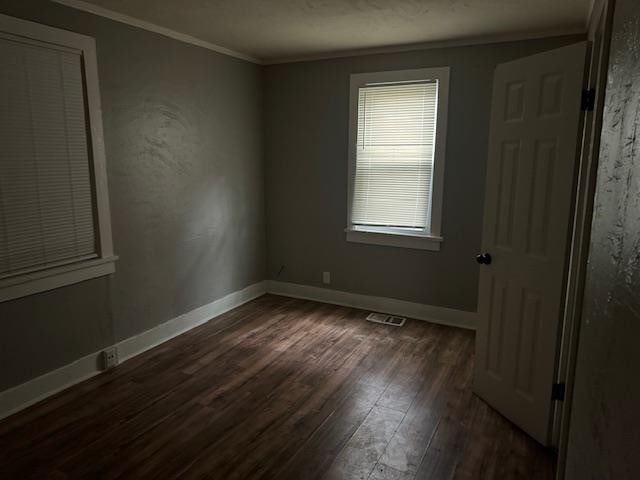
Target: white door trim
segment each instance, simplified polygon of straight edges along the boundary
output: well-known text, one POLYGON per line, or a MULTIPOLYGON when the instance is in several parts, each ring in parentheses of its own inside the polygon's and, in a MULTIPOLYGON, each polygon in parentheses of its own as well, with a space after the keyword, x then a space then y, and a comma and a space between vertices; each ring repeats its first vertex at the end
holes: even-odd
POLYGON ((570 262, 568 276, 565 310, 561 335, 556 382, 565 384, 565 402, 556 402, 553 422, 552 445, 558 449, 558 457, 556 478, 560 480, 564 478, 574 379, 582 310, 584 287, 589 251, 589 245, 597 169, 605 90, 607 77, 608 57, 614 6, 614 2, 610 0, 595 0, 589 21, 590 61, 587 88, 595 88, 596 92, 595 106, 593 112, 587 112, 583 120, 582 149, 579 162, 578 189, 576 193, 575 204, 576 209, 570 248, 570 262), (598 39, 598 28, 602 28, 601 37, 598 39))

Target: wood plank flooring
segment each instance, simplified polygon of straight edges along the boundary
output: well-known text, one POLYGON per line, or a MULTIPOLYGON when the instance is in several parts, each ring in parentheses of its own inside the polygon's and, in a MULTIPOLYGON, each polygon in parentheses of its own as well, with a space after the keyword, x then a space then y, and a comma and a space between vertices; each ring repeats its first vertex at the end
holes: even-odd
POLYGON ((473 332, 411 320, 400 328, 365 322, 365 311, 301 300, 266 295, 157 347, 115 368, 0 422, 0 479, 267 479, 290 480, 327 479, 414 480, 423 479, 552 479, 554 464, 553 456, 472 394, 470 389, 473 366, 473 332))

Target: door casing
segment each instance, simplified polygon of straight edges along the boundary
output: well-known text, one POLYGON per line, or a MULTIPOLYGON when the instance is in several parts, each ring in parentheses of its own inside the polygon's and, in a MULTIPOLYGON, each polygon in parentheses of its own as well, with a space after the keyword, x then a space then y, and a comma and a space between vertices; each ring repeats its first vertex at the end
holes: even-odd
POLYGON ((589 251, 589 246, 599 152, 610 41, 615 0, 596 0, 590 15, 588 37, 589 43, 588 70, 585 83, 585 89, 595 89, 595 102, 593 111, 585 112, 582 122, 581 149, 577 175, 578 183, 574 201, 575 211, 569 258, 566 298, 559 349, 558 364, 555 382, 565 384, 565 399, 555 403, 554 407, 551 445, 558 450, 557 475, 558 480, 564 478, 564 472, 571 412, 571 405, 582 310, 585 275, 589 251))

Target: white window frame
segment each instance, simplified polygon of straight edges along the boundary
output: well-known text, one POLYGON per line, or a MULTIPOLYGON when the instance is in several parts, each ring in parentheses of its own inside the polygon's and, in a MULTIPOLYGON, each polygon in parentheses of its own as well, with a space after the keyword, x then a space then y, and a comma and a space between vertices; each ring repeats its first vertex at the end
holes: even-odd
POLYGON ((443 241, 441 229, 447 121, 450 71, 449 67, 428 68, 352 74, 350 78, 350 111, 349 134, 348 189, 348 197, 346 239, 350 242, 438 251, 443 241), (438 80, 438 91, 436 121, 436 135, 434 149, 434 161, 431 206, 431 223, 429 232, 379 227, 365 227, 352 225, 352 210, 356 168, 358 105, 359 88, 376 83, 412 82, 423 80, 438 80))
POLYGON ((0 14, 0 35, 17 37, 28 42, 46 43, 73 49, 81 52, 85 85, 90 136, 92 183, 94 194, 95 227, 97 248, 97 257, 86 260, 77 260, 72 263, 64 263, 57 266, 48 266, 38 270, 6 276, 0 279, 0 302, 21 297, 114 273, 117 258, 114 254, 112 238, 103 132, 95 42, 93 38, 83 35, 0 14))

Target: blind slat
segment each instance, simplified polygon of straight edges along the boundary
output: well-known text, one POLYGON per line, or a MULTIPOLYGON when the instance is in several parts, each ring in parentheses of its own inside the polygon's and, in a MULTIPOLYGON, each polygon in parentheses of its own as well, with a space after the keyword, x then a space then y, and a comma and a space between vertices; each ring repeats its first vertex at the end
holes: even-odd
POLYGON ((430 228, 431 190, 433 171, 433 152, 436 130, 436 119, 438 87, 437 82, 403 83, 360 87, 358 93, 358 106, 355 178, 352 205, 352 224, 425 229, 430 228))

